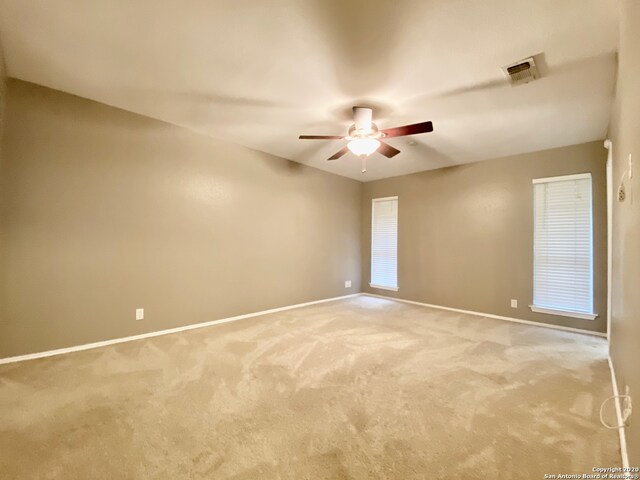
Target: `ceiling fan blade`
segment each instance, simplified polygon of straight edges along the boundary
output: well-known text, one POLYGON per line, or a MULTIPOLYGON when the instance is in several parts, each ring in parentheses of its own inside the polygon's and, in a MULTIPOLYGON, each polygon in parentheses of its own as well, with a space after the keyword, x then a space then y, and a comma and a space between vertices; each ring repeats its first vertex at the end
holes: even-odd
POLYGON ((335 160, 341 157, 346 154, 349 150, 347 146, 344 147, 329 158, 327 159, 330 160, 335 160))
POLYGON ((300 134, 299 139, 308 139, 329 140, 333 140, 342 139, 345 137, 343 136, 339 136, 319 135, 301 135, 300 134))
POLYGON ((433 125, 431 121, 419 123, 404 126, 385 129, 381 130, 385 137, 395 137, 402 136, 419 134, 424 133, 428 133, 433 131, 433 125))
POLYGON ((384 142, 380 142, 380 144, 381 144, 377 150, 377 152, 387 157, 387 158, 391 158, 400 153, 400 150, 399 150, 384 142))

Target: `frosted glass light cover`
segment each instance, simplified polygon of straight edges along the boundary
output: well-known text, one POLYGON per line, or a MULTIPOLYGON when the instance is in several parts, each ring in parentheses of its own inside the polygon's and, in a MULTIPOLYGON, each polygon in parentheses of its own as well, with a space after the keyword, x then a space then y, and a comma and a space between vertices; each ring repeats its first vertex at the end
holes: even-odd
POLYGON ((350 151, 356 155, 364 155, 368 156, 374 152, 379 148, 380 144, 379 140, 367 138, 363 138, 361 139, 355 139, 350 141, 347 145, 350 151))

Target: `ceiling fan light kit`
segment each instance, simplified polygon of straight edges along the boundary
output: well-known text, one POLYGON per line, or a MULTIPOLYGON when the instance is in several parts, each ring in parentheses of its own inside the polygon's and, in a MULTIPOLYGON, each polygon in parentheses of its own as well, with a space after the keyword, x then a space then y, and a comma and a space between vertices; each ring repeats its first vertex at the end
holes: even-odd
POLYGON ((362 107, 353 106, 354 124, 350 127, 346 136, 308 135, 301 135, 298 139, 349 140, 348 144, 329 158, 328 160, 336 160, 350 151, 363 159, 362 173, 366 173, 366 157, 377 151, 389 159, 401 152, 380 139, 387 138, 433 132, 433 126, 431 121, 380 130, 372 120, 372 108, 362 107))
POLYGON ((381 145, 380 141, 374 138, 356 138, 348 142, 347 146, 350 151, 356 155, 361 156, 367 156, 375 152, 381 145))

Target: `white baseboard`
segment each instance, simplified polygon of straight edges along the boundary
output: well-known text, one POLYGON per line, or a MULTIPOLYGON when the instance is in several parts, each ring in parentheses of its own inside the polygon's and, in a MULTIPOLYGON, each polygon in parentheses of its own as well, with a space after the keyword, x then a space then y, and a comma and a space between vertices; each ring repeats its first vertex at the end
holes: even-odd
MULTIPOLYGON (((613 395, 615 396, 615 406, 617 421, 617 425, 623 425, 622 411, 622 407, 620 402, 618 386, 614 368, 611 356, 609 356, 608 359, 611 375, 613 395)), ((618 428, 619 435, 619 439, 622 463, 623 468, 629 468, 629 463, 625 430, 624 428, 618 428)))
POLYGON ((120 338, 107 340, 76 346, 46 351, 23 355, 4 358, 0 359, 0 365, 17 362, 59 355, 117 344, 190 330, 206 327, 264 315, 293 309, 317 304, 349 298, 361 295, 360 293, 324 299, 298 304, 281 307, 212 321, 168 329, 120 338))
POLYGON ((513 322, 547 328, 597 336, 606 338, 608 336, 604 333, 556 325, 532 321, 486 313, 460 309, 425 303, 369 293, 363 293, 363 295, 374 297, 416 305, 461 313, 485 317, 513 322))

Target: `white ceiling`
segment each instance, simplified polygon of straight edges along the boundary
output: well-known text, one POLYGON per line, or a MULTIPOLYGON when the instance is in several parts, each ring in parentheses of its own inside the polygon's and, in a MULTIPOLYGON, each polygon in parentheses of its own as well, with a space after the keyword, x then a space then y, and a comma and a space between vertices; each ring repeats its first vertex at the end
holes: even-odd
POLYGON ((162 0, 1 0, 0 33, 9 75, 162 120, 341 175, 366 181, 445 166, 601 139, 605 137, 614 88, 617 39, 617 0, 162 0), (374 121, 382 128, 429 120, 434 121, 434 133, 388 140, 403 152, 390 160, 376 153, 369 158, 368 172, 362 176, 358 159, 350 154, 330 163, 325 159, 343 146, 341 141, 298 141, 298 134, 345 134, 350 122, 350 107, 355 104, 374 106, 374 121), (507 85, 499 67, 536 54, 544 78, 519 88, 507 85))

